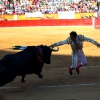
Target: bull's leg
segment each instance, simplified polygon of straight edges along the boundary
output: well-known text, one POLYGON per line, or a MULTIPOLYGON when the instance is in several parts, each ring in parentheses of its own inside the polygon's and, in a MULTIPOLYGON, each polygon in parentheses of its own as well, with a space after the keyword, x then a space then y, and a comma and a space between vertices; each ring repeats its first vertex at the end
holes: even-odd
POLYGON ((24 77, 25 79, 25 74, 23 74, 22 77, 21 82, 24 83, 25 83, 24 77))
POLYGON ((37 75, 38 75, 39 78, 43 78, 43 76, 41 74, 41 70, 42 72, 41 68, 38 72, 38 70, 34 70, 37 72, 33 72, 37 75))
POLYGON ((43 76, 39 73, 37 74, 39 78, 43 78, 43 76))

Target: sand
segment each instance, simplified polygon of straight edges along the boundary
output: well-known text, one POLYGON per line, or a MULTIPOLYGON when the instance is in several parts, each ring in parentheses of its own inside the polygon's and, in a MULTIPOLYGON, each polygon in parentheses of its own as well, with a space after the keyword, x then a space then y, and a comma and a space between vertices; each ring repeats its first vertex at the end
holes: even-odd
MULTIPOLYGON (((68 68, 71 64, 71 50, 70 46, 66 44, 66 45, 59 46, 59 51, 57 52, 52 52, 51 59, 51 64, 47 65, 47 64, 44 65, 42 73, 43 77, 43 79, 38 78, 38 76, 34 74, 27 75, 25 78, 26 82, 22 83, 20 82, 21 78, 22 77, 18 76, 12 82, 8 83, 0 88, 0 100, 100 100, 100 48, 98 48, 94 45, 89 42, 84 42, 84 46, 83 50, 87 58, 88 64, 80 69, 80 74, 77 74, 75 70, 73 70, 73 74, 71 77, 68 72, 68 68)), ((64 40, 69 36, 69 32, 74 31, 75 31, 79 34, 83 34, 85 36, 93 39, 99 42, 100 44, 100 30, 93 29, 93 28, 89 26, 85 27, 82 26, 78 27, 68 27, 64 26, 60 27, 51 27, 48 26, 44 27, 37 27, 9 28, 0 28, 0 59, 7 54, 19 52, 20 51, 15 51, 10 49, 12 46, 17 45, 25 45, 23 46, 32 45, 38 45, 42 44, 44 45, 48 45, 48 46, 54 43, 59 41, 64 40)))

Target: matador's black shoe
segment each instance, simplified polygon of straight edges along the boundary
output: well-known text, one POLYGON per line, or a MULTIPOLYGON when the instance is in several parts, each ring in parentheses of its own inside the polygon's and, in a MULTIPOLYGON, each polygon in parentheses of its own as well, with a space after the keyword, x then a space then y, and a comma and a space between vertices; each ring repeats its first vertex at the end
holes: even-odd
POLYGON ((72 75, 73 73, 72 74, 72 70, 69 66, 69 74, 72 75))
POLYGON ((76 68, 76 71, 78 75, 80 72, 78 68, 76 68))

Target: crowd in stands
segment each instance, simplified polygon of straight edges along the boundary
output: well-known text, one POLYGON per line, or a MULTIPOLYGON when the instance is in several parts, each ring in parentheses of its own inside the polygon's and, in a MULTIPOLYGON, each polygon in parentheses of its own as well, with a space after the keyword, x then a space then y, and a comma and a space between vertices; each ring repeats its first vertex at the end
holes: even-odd
POLYGON ((29 13, 36 12, 42 12, 43 14, 48 13, 58 13, 60 11, 74 11, 78 13, 81 12, 97 12, 98 10, 98 8, 96 0, 40 0, 36 1, 28 0, 27 1, 23 0, 23 2, 15 1, 11 2, 3 0, 0 0, 0 14, 25 14, 25 12, 31 12, 29 13))

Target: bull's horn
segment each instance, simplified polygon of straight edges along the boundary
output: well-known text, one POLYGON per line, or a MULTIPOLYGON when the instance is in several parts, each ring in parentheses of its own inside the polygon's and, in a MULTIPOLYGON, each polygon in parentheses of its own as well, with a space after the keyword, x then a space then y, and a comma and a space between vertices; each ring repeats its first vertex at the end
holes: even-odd
POLYGON ((52 47, 52 51, 56 51, 55 52, 59 51, 59 47, 56 48, 58 49, 53 49, 52 47))

